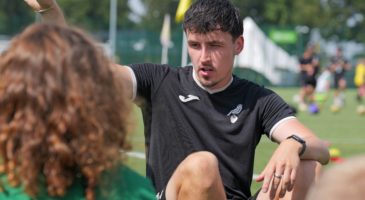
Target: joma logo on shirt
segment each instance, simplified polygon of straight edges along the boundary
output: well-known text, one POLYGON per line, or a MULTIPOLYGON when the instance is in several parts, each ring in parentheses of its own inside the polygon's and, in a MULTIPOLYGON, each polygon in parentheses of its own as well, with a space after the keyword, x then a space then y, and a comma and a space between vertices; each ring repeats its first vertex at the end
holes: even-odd
POLYGON ((194 95, 188 94, 190 95, 186 95, 188 96, 186 97, 182 95, 179 95, 179 97, 180 101, 184 103, 195 100, 200 100, 200 98, 194 95))

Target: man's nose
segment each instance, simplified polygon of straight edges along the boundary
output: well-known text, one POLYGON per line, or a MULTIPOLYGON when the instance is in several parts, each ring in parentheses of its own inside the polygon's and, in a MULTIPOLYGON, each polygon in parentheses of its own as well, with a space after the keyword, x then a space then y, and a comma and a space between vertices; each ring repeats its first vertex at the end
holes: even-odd
POLYGON ((209 62, 211 59, 211 53, 209 49, 205 47, 203 49, 202 47, 201 58, 201 62, 209 62))

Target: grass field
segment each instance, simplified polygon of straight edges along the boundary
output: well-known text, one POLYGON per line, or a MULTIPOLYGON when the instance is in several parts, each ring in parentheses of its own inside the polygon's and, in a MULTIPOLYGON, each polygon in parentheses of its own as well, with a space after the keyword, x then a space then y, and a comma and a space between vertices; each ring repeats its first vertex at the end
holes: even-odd
MULTIPOLYGON (((326 102, 323 109, 319 114, 313 115, 307 112, 298 112, 297 116, 305 125, 311 129, 321 138, 329 141, 332 145, 332 147, 339 149, 343 158, 351 157, 358 154, 365 153, 365 115, 361 116, 356 113, 357 103, 355 99, 356 89, 349 89, 346 93, 346 107, 337 113, 333 113, 330 111, 331 99, 326 102)), ((256 153, 254 173, 259 174, 266 164, 276 146, 265 137, 263 137, 257 149, 256 153)), ((136 115, 135 115, 137 123, 134 132, 131 137, 131 141, 133 146, 133 151, 144 153, 144 144, 143 127, 140 112, 136 108, 136 115)), ((293 101, 293 96, 298 92, 298 88, 271 88, 275 91, 291 105, 296 105, 293 101)), ((145 173, 145 161, 146 160, 130 156, 128 159, 128 164, 140 173, 144 175, 145 173)), ((260 184, 253 182, 251 190, 256 191, 260 186, 260 184)))

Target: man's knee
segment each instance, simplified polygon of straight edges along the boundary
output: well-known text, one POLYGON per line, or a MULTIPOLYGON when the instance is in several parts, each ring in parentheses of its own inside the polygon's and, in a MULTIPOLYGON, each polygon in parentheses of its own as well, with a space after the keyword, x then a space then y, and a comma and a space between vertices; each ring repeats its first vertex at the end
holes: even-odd
POLYGON ((202 186, 207 186, 209 187, 215 180, 218 175, 219 177, 218 161, 215 155, 209 152, 205 151, 202 151, 191 154, 182 162, 181 168, 181 171, 184 175, 184 177, 188 177, 194 180, 194 179, 198 181, 201 185, 202 186))
POLYGON ((308 192, 311 185, 318 179, 320 171, 321 165, 319 162, 311 160, 301 160, 300 165, 297 173, 293 191, 291 195, 288 195, 292 197, 290 198, 286 198, 289 199, 304 199, 308 192))
MULTIPOLYGON (((198 166, 202 168, 213 168, 218 167, 218 161, 215 155, 207 151, 200 151, 191 154, 183 161, 193 165, 192 167, 196 168, 196 166, 198 166)), ((201 169, 204 170, 206 169, 201 169)))
POLYGON ((166 191, 166 195, 167 199, 177 199, 177 197, 181 197, 183 199, 225 199, 225 194, 224 189, 219 172, 219 167, 218 161, 215 155, 209 152, 205 151, 201 151, 199 152, 193 153, 184 159, 177 168, 170 180, 167 186, 166 191))
POLYGON ((317 176, 319 176, 321 165, 319 162, 311 160, 301 160, 299 168, 297 175, 297 180, 303 184, 305 185, 310 184, 311 184, 316 180, 317 176))

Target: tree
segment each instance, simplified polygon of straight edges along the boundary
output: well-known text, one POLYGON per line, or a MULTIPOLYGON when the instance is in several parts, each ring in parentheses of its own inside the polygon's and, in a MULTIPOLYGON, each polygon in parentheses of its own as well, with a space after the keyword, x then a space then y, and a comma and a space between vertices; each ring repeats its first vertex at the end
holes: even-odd
POLYGON ((34 21, 35 17, 32 11, 28 8, 27 7, 23 1, 0 1, 0 34, 7 35, 17 33, 21 31, 26 25, 34 21))
POLYGON ((337 40, 353 40, 361 42, 365 42, 365 34, 363 34, 365 31, 365 5, 362 0, 329 0, 323 5, 330 13, 330 19, 326 24, 322 23, 323 27, 322 32, 325 37, 330 38, 337 40))
MULTIPOLYGON (((80 0, 76 1, 72 0, 59 0, 58 2, 65 14, 68 23, 81 27, 92 32, 103 30, 108 30, 109 24, 109 18, 110 0, 80 0)), ((13 34, 22 30, 25 26, 34 22, 36 18, 34 12, 29 9, 23 1, 11 0, 13 1, 8 0, 4 1, 0 1, 0 34, 13 34)), ((135 24, 127 17, 131 12, 126 0, 118 0, 118 28, 133 27, 135 24)))
MULTIPOLYGON (((320 28, 322 35, 326 38, 338 40, 354 40, 360 42, 365 42, 365 5, 362 0, 257 0, 231 0, 241 11, 243 17, 250 16, 261 26, 269 25, 282 26, 290 26, 294 27, 298 25, 306 26, 310 29, 315 28, 320 28)), ((109 22, 109 0, 80 0, 76 1, 72 0, 59 0, 58 2, 64 11, 68 22, 75 25, 82 27, 90 31, 108 30, 109 22)), ((141 22, 137 24, 128 18, 131 12, 128 4, 128 0, 118 0, 118 29, 133 29, 137 28, 154 31, 160 31, 164 15, 168 12, 173 18, 180 0, 141 0, 146 9, 146 13, 143 17, 141 22)), ((18 32, 26 26, 34 21, 35 17, 34 13, 27 7, 23 1, 9 0, 4 0, 0 2, 0 34, 13 34, 18 32)), ((176 30, 181 29, 181 24, 173 23, 171 25, 172 30, 176 30)))
MULTIPOLYGON (((157 3, 156 0, 143 0, 143 2, 146 8, 146 14, 143 18, 141 23, 139 27, 143 28, 144 29, 149 29, 157 31, 160 31, 162 26, 163 20, 165 14, 170 14, 170 17, 171 16, 173 20, 178 6, 179 0, 159 0, 157 3)), ((176 30, 174 29, 180 28, 179 24, 174 23, 172 19, 171 28, 171 29, 176 30)))

